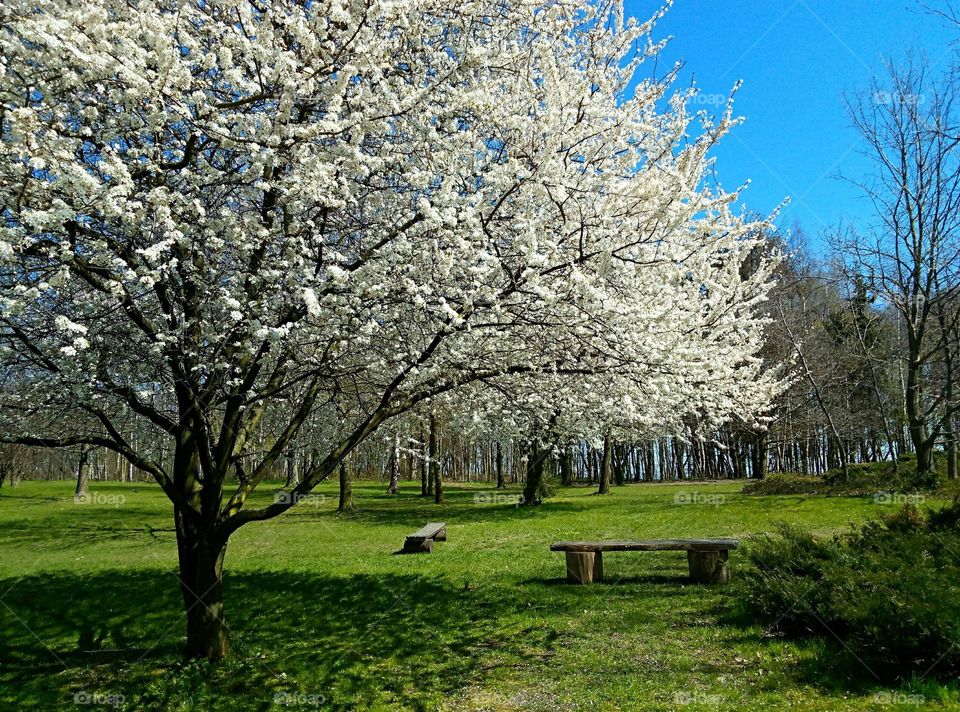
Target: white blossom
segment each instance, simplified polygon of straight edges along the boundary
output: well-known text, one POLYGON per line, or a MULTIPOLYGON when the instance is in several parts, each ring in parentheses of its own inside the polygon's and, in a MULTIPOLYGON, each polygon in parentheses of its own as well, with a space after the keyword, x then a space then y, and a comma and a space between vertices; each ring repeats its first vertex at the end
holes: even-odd
POLYGON ((767 291, 772 265, 762 261, 745 271, 765 227, 737 215, 738 196, 707 187, 712 147, 736 122, 729 110, 712 124, 685 109, 691 95, 650 79, 642 64, 658 54, 653 23, 625 22, 620 3, 520 0, 495 6, 476 0, 392 0, 315 4, 289 0, 182 2, 8 0, 2 14, 0 95, 5 123, 0 138, 0 259, 13 277, 0 282, 11 367, 31 376, 15 381, 0 403, 29 400, 70 408, 94 401, 132 410, 163 432, 193 427, 222 455, 212 468, 250 450, 243 434, 271 421, 277 436, 299 437, 291 418, 328 417, 362 440, 370 428, 413 408, 446 409, 467 428, 530 433, 546 428, 565 437, 596 437, 614 427, 636 435, 681 432, 692 419, 706 427, 761 413, 781 384, 757 359, 765 325, 755 314, 767 291), (154 384, 148 405, 137 395, 144 383, 154 384))

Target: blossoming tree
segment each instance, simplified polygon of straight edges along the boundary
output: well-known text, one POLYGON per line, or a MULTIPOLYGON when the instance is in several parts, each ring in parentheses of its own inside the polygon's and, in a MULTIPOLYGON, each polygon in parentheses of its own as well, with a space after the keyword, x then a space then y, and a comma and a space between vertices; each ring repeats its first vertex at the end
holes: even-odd
POLYGON ((757 228, 732 213, 736 196, 703 187, 709 147, 732 125, 729 111, 713 123, 685 112, 685 94, 670 97, 669 80, 644 79, 638 70, 658 51, 648 25, 625 19, 618 2, 442 0, 203 0, 7 0, 0 9, 0 329, 2 440, 30 445, 108 447, 154 477, 173 504, 190 656, 218 659, 229 651, 220 580, 228 538, 242 525, 283 514, 387 421, 448 393, 480 393, 475 384, 508 384, 529 399, 564 400, 567 415, 549 423, 583 432, 605 428, 603 409, 616 407, 620 422, 672 426, 690 414, 716 421, 761 410, 776 384, 761 375, 756 355, 763 329, 753 310, 764 297, 769 269, 740 277, 757 228), (266 506, 250 506, 249 496, 318 411, 340 423, 294 491, 266 506), (117 423, 120 415, 138 417, 170 445, 172 461, 127 440, 117 423), (251 435, 266 423, 275 429, 271 447, 255 451, 251 435), (583 419, 572 417, 579 399, 590 402, 583 419))

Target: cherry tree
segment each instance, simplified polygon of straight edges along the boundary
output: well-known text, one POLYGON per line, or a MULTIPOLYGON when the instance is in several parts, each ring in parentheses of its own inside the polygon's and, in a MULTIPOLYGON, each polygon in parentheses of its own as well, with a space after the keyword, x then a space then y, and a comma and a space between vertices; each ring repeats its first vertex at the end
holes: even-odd
POLYGON ((173 504, 189 656, 217 659, 229 651, 220 580, 228 539, 242 525, 283 514, 386 422, 449 394, 464 409, 472 395, 512 388, 530 409, 545 406, 545 428, 590 431, 610 427, 603 412, 617 408, 621 424, 673 429, 690 413, 712 422, 762 410, 777 387, 757 359, 763 324, 755 309, 765 297, 770 269, 740 274, 760 230, 734 212, 737 196, 704 186, 710 148, 734 122, 729 109, 715 120, 686 112, 690 92, 671 93, 670 80, 641 76, 661 47, 651 39, 652 24, 627 19, 620 2, 428 0, 342 0, 321 4, 290 0, 87 0, 8 0, 0 10, 0 351, 4 375, 0 404, 2 440, 27 445, 108 448, 154 478, 173 504), (249 497, 318 416, 338 425, 289 495, 255 507, 249 497), (132 442, 116 423, 133 415, 174 453, 166 460, 132 442), (267 448, 254 435, 268 425, 274 433, 267 448))

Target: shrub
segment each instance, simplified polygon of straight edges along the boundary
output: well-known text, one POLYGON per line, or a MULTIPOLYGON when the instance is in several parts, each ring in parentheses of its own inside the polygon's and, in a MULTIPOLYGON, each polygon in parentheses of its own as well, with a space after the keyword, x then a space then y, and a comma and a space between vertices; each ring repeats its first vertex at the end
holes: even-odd
POLYGON ((942 456, 935 458, 935 471, 922 475, 917 474, 914 455, 904 455, 898 459, 896 469, 891 461, 850 464, 845 474, 841 469, 830 470, 821 477, 785 473, 768 475, 765 479, 748 482, 741 491, 745 494, 758 495, 776 495, 815 494, 857 496, 871 496, 881 492, 957 494, 957 482, 946 481, 942 456))
POLYGON ((896 469, 893 462, 885 461, 870 463, 861 463, 848 465, 846 474, 840 469, 833 469, 824 474, 823 480, 835 493, 858 494, 871 494, 881 491, 915 492, 932 491, 942 486, 944 477, 942 458, 936 458, 934 471, 920 475, 916 470, 915 457, 911 455, 904 455, 897 459, 896 469))
POLYGON ((743 494, 763 495, 825 494, 830 489, 821 478, 789 473, 781 473, 779 474, 771 474, 763 479, 750 481, 742 489, 743 494))
POLYGON ((889 679, 906 679, 912 674, 948 676, 960 671, 960 504, 939 511, 921 512, 910 505, 883 519, 869 523, 846 535, 823 540, 794 528, 782 527, 777 533, 752 540, 746 550, 753 567, 743 574, 742 613, 773 626, 778 632, 795 637, 816 636, 839 640, 877 673, 889 679))

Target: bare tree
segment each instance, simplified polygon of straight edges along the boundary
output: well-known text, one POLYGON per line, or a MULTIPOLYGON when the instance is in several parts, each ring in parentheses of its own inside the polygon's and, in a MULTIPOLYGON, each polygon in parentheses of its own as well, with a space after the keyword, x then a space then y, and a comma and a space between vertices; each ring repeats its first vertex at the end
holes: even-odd
POLYGON ((955 104, 958 89, 954 75, 935 78, 923 58, 915 58, 902 68, 887 64, 887 85, 875 81, 870 91, 847 102, 853 124, 868 146, 866 153, 876 169, 870 177, 857 182, 874 205, 879 224, 870 235, 853 234, 840 246, 854 272, 864 275, 871 290, 901 316, 905 337, 905 408, 909 435, 917 457, 917 473, 929 473, 933 467, 933 452, 959 406, 953 400, 953 368, 943 371, 945 348, 955 326, 956 312, 939 307, 954 300, 960 287, 960 208, 960 141, 955 104), (942 312, 945 319, 942 327, 938 321, 942 312))

